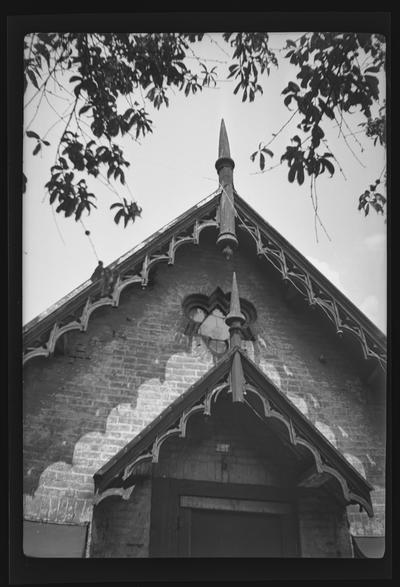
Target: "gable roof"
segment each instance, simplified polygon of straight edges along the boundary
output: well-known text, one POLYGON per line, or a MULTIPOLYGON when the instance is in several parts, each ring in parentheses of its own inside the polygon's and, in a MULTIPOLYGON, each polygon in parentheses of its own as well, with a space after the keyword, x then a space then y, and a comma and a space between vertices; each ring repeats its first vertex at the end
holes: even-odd
POLYGON ((296 454, 305 467, 304 474, 298 484, 304 486, 316 486, 327 483, 334 492, 340 494, 345 503, 358 503, 371 516, 373 515, 370 493, 372 487, 343 456, 313 425, 279 389, 246 355, 239 347, 233 347, 223 359, 170 405, 140 433, 94 474, 96 503, 104 497, 115 492, 120 494, 135 483, 135 476, 142 468, 144 463, 158 463, 160 448, 165 440, 173 436, 186 437, 187 422, 193 414, 211 414, 219 393, 231 393, 232 401, 242 404, 267 426, 272 426, 272 420, 276 420, 280 425, 274 429, 296 454), (243 393, 235 396, 234 384, 234 367, 239 361, 243 375, 243 393), (313 467, 309 470, 310 456, 313 460, 313 467))
MULTIPOLYGON (((221 225, 219 219, 220 199, 224 189, 221 185, 219 189, 111 264, 107 267, 115 277, 108 291, 104 292, 102 281, 87 281, 30 322, 23 328, 24 363, 33 357, 51 355, 60 336, 73 329, 86 331, 91 313, 99 307, 107 305, 118 306, 121 292, 128 285, 137 284, 144 288, 148 284, 150 272, 160 261, 173 265, 177 249, 186 244, 199 244, 200 233, 207 228, 217 228, 221 225)), ((382 369, 386 370, 386 337, 371 321, 300 253, 234 191, 234 207, 239 243, 245 235, 253 240, 255 253, 274 266, 281 275, 311 306, 318 307, 329 321, 334 325, 339 336, 348 333, 357 340, 366 359, 374 359, 382 369)))

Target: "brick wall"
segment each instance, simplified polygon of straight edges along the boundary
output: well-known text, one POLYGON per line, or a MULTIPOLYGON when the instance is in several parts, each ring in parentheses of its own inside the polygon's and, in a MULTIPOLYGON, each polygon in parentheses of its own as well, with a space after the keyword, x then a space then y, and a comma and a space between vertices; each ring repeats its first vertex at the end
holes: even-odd
POLYGON ((163 409, 210 368, 215 360, 201 339, 193 339, 191 348, 184 332, 185 321, 182 312, 182 301, 188 294, 201 293, 208 295, 219 285, 225 292, 230 291, 233 269, 237 273, 240 295, 252 303, 259 315, 253 329, 257 340, 246 345, 252 358, 280 388, 376 488, 373 498, 377 515, 372 521, 350 509, 349 516, 353 530, 359 534, 381 534, 383 530, 384 458, 384 433, 351 357, 344 353, 339 341, 312 312, 296 313, 284 303, 279 284, 256 256, 239 250, 228 263, 215 247, 215 232, 205 230, 199 247, 192 245, 178 249, 174 266, 159 265, 152 274, 152 280, 146 291, 135 285, 122 292, 119 308, 101 308, 93 313, 86 333, 70 332, 65 337, 65 352, 48 359, 36 358, 27 363, 24 378, 24 483, 25 517, 32 520, 80 523, 90 520, 92 509, 93 473, 131 439, 163 409), (327 358, 325 364, 318 361, 321 353, 327 358))
MULTIPOLYGON (((128 502, 113 497, 105 499, 94 509, 91 557, 128 557, 132 556, 145 557, 149 554, 151 485, 154 478, 167 478, 208 482, 207 496, 213 495, 214 484, 224 484, 232 490, 232 485, 240 486, 247 485, 292 489, 298 464, 288 453, 284 459, 279 451, 280 440, 275 436, 258 437, 240 428, 240 414, 229 398, 219 398, 210 417, 194 416, 189 420, 186 438, 171 437, 162 445, 157 465, 153 465, 153 477, 145 481, 139 480, 128 502), (228 447, 227 452, 220 452, 223 446, 228 447)), ((326 498, 320 490, 305 490, 298 500, 293 496, 292 506, 298 513, 298 523, 293 531, 297 537, 301 554, 306 557, 351 557, 352 553, 346 511, 331 498, 326 498)), ((179 507, 172 522, 171 538, 178 543, 178 538, 174 538, 174 532, 178 532, 179 507)), ((275 491, 273 500, 282 499, 282 490, 275 491)), ((246 493, 242 496, 247 503, 250 494, 246 493)), ((164 504, 168 511, 174 505, 164 504)), ((267 499, 262 491, 260 498, 267 499)))
POLYGON ((96 506, 93 517, 90 556, 94 558, 103 557, 127 558, 148 557, 149 553, 149 542, 151 491, 151 480, 141 480, 134 488, 129 500, 124 500, 117 497, 107 498, 96 506))
POLYGON ((349 523, 344 509, 334 505, 331 499, 325 498, 320 494, 315 494, 310 496, 305 496, 300 499, 298 507, 299 533, 301 548, 301 556, 307 558, 338 558, 340 557, 349 558, 353 557, 351 539, 349 533, 349 523))

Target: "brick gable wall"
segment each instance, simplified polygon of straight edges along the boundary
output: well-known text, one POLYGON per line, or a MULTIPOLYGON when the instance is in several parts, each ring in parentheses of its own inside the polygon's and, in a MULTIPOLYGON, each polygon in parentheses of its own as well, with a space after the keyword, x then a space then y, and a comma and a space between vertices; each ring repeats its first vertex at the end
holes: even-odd
POLYGON ((240 296, 253 304, 259 314, 253 329, 256 340, 245 344, 249 355, 296 405, 375 487, 372 497, 376 516, 371 521, 356 508, 348 508, 352 531, 360 534, 384 534, 384 438, 382 406, 371 403, 371 395, 359 379, 355 365, 333 333, 329 332, 312 312, 296 313, 284 303, 279 285, 261 260, 240 250, 228 263, 215 247, 215 232, 204 231, 200 246, 189 245, 178 250, 174 266, 160 264, 152 274, 152 281, 145 291, 135 285, 122 292, 119 308, 101 308, 93 313, 86 333, 71 332, 63 337, 63 343, 54 357, 33 359, 26 365, 24 377, 24 499, 26 519, 63 523, 82 523, 91 519, 93 487, 92 474, 149 423, 172 401, 210 368, 216 360, 199 337, 190 341, 184 334, 185 321, 182 310, 182 301, 188 294, 201 293, 208 295, 218 286, 225 292, 230 290, 233 269, 237 274, 240 296), (322 353, 326 359, 325 364, 318 361, 322 353))

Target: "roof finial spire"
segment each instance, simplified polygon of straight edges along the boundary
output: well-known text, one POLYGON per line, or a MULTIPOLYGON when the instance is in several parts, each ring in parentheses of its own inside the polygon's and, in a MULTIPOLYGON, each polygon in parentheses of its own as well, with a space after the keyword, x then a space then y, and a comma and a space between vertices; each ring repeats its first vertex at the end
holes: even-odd
POLYGON ((230 335, 230 344, 231 348, 235 346, 240 346, 242 335, 242 326, 246 319, 244 315, 241 311, 239 294, 235 272, 233 272, 232 285, 229 314, 226 316, 225 321, 229 327, 230 335))
POLYGON ((224 119, 221 119, 220 133, 219 138, 219 152, 218 154, 219 158, 230 158, 230 150, 228 138, 226 129, 224 121, 224 119))
MULTIPOLYGON (((242 335, 242 326, 246 319, 241 311, 239 294, 235 272, 233 272, 232 285, 230 304, 230 311, 224 320, 229 327, 230 337, 230 349, 241 347, 242 335)), ((244 398, 245 388, 245 381, 240 354, 237 350, 232 358, 232 362, 230 376, 230 384, 232 392, 232 402, 242 402, 244 398)))
POLYGON ((238 242, 235 231, 235 212, 234 203, 233 170, 235 165, 230 155, 230 150, 228 138, 224 121, 222 118, 221 122, 219 140, 219 157, 215 165, 218 173, 220 186, 222 189, 220 204, 220 230, 216 245, 220 246, 225 255, 228 260, 232 257, 234 250, 238 247, 238 242))

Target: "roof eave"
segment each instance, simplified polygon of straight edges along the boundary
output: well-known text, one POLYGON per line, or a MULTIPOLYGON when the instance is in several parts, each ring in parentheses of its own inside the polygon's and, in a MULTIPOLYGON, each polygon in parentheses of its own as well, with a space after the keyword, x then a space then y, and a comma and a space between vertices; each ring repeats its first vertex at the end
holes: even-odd
MULTIPOLYGON (((108 268, 119 271, 123 271, 139 262, 146 254, 150 254, 170 241, 174 233, 178 232, 195 221, 197 217, 206 214, 218 206, 220 190, 218 190, 188 210, 173 221, 154 233, 135 247, 128 253, 126 253, 110 264, 108 268)), ((29 346, 31 342, 52 326, 60 317, 72 313, 83 305, 88 297, 97 295, 101 289, 100 283, 87 280, 48 309, 26 324, 23 329, 24 341, 24 346, 29 346)))
POLYGON ((235 191, 236 201, 236 205, 255 220, 261 229, 264 229, 268 236, 276 240, 282 248, 285 248, 301 267, 314 277, 321 287, 329 291, 341 304, 348 312, 354 316, 377 342, 386 346, 386 335, 374 324, 328 279, 305 257, 270 224, 264 219, 235 191))
MULTIPOLYGON (((232 365, 235 356, 239 356, 241 361, 246 382, 260 390, 271 403, 292 423, 289 427, 298 431, 297 439, 304 440, 316 448, 321 457, 346 481, 349 489, 347 500, 359 503, 372 515, 372 508, 370 492, 373 488, 342 455, 307 419, 254 363, 247 356, 239 347, 233 347, 222 360, 178 398, 136 437, 95 473, 94 477, 96 494, 104 492, 116 478, 122 474, 125 468, 141 456, 156 439, 164 434, 182 415, 184 411, 191 408, 216 386, 223 381, 227 382, 232 365)), ((296 438, 291 438, 291 442, 296 446, 296 438)))

